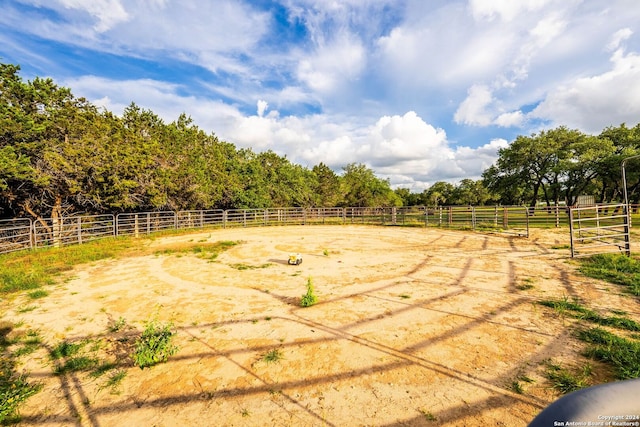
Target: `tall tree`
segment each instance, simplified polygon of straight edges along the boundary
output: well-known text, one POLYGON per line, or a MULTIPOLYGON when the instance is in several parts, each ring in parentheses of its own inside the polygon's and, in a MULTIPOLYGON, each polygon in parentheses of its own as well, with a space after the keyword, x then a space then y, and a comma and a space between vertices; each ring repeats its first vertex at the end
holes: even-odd
POLYGON ((341 181, 343 187, 342 191, 344 195, 343 205, 353 207, 376 206, 401 206, 402 202, 400 198, 391 190, 389 182, 376 177, 373 171, 365 165, 352 163, 346 166, 341 181))
POLYGON ((340 183, 340 177, 330 168, 325 164, 321 162, 313 167, 312 171, 315 177, 314 188, 314 205, 322 207, 332 207, 337 206, 342 198, 340 183))

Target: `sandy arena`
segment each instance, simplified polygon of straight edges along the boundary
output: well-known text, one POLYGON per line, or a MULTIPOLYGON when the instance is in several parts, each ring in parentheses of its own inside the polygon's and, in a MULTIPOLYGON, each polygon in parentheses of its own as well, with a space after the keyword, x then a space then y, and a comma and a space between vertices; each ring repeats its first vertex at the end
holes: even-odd
POLYGON ((587 299, 594 308, 605 294, 610 305, 626 301, 597 282, 575 274, 566 249, 551 249, 568 243, 569 233, 535 229, 529 239, 524 238, 420 228, 346 226, 299 226, 216 230, 149 240, 147 255, 102 261, 79 267, 48 289, 50 295, 34 302, 23 296, 4 303, 5 317, 39 332, 48 349, 65 340, 97 342, 104 359, 125 363, 126 376, 115 390, 105 387, 105 377, 92 378, 85 372, 53 375, 53 363, 44 347, 26 358, 21 367, 45 387, 21 407, 22 425, 55 426, 450 426, 524 426, 557 396, 543 375, 546 359, 570 365, 581 348, 571 336, 570 323, 548 309, 532 303, 537 299, 574 296, 587 299), (132 364, 126 349, 127 335, 139 334, 153 317, 174 324, 179 352, 164 364, 142 370, 132 364), (153 255, 153 251, 204 242, 243 241, 209 262, 192 254, 153 255), (312 279, 319 301, 314 307, 299 307, 308 278, 312 279), (520 395, 510 386, 522 374, 531 379, 520 395), (286 264, 290 252, 301 252, 304 261, 299 267, 286 264), (129 327, 115 333, 108 330, 121 317, 129 327), (263 356, 277 349, 282 359, 268 363, 263 356), (28 304, 37 306, 31 311, 19 310, 28 304))

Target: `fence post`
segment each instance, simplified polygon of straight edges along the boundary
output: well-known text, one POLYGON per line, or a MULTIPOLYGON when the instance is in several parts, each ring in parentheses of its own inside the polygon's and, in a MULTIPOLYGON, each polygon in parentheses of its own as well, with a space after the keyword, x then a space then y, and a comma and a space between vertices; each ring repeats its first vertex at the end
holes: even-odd
POLYGON ((569 219, 570 237, 571 255, 572 259, 575 255, 574 246, 574 240, 573 219, 573 210, 569 207, 568 206, 569 212, 569 219))
POLYGON ((475 230, 476 228, 476 217, 475 208, 472 206, 471 205, 472 229, 475 230))
POLYGON ((82 244, 82 222, 81 217, 78 217, 77 220, 77 235, 78 243, 81 244, 82 244))

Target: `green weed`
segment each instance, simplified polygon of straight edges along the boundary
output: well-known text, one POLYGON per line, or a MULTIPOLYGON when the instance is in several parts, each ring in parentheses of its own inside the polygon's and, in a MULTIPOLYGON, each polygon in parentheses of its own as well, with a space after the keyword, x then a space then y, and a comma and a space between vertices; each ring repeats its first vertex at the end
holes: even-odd
POLYGON ((92 370, 92 372, 88 375, 92 378, 98 378, 117 367, 117 364, 112 362, 102 362, 92 370))
POLYGON ((178 347, 171 343, 175 334, 171 329, 173 325, 169 324, 162 325, 158 324, 154 321, 149 321, 140 338, 136 341, 133 355, 134 363, 142 369, 146 367, 150 367, 162 362, 166 362, 169 357, 177 353, 178 347))
POLYGON ((617 379, 622 380, 640 377, 640 342, 630 340, 611 333, 601 328, 596 327, 589 329, 578 331, 578 338, 592 345, 583 352, 585 356, 601 361, 612 366, 617 379))
POLYGON ((77 354, 81 350, 85 343, 71 343, 67 341, 62 341, 50 351, 51 358, 55 360, 59 359, 73 356, 77 354))
POLYGON ((398 296, 402 299, 410 299, 411 297, 410 295, 406 294, 402 294, 398 296))
POLYGON ((23 346, 17 350, 13 353, 14 357, 18 357, 30 354, 38 349, 42 343, 42 339, 39 335, 37 331, 29 330, 26 334, 25 338, 22 340, 23 346))
POLYGON ((114 333, 112 332, 117 332, 125 328, 126 326, 126 321, 123 317, 119 317, 117 321, 113 322, 108 328, 108 331, 114 333))
POLYGON ((283 356, 282 352, 278 349, 274 349, 267 352, 264 356, 263 354, 262 360, 268 363, 272 363, 280 361, 283 357, 283 356))
POLYGON ((308 278, 307 285, 307 290, 306 294, 303 295, 301 299, 301 303, 300 303, 302 307, 309 307, 317 303, 317 297, 315 293, 311 278, 308 278))
POLYGON ((106 382, 101 388, 109 388, 111 394, 119 394, 119 387, 128 373, 124 370, 119 370, 111 374, 106 382))
POLYGON ((427 421, 437 421, 437 417, 429 411, 425 410, 420 410, 420 411, 427 421))
POLYGON ((34 299, 44 298, 45 297, 49 295, 50 294, 46 291, 42 289, 38 289, 28 293, 29 298, 34 299))
POLYGON ((200 258, 210 261, 216 260, 219 254, 241 243, 240 241, 223 241, 208 243, 203 242, 205 241, 200 241, 201 244, 197 244, 182 248, 176 249, 173 248, 155 252, 156 255, 170 255, 168 254, 180 255, 190 253, 196 254, 200 258))
POLYGON ((561 300, 545 300, 537 302, 541 305, 549 307, 554 309, 560 313, 567 316, 591 322, 599 325, 612 327, 630 331, 640 331, 640 324, 632 319, 618 315, 609 317, 601 315, 594 311, 587 308, 576 302, 570 302, 566 297, 561 300))
POLYGON ((640 260, 635 257, 628 257, 622 254, 600 254, 588 258, 584 258, 581 262, 580 272, 589 277, 605 280, 609 282, 623 286, 630 293, 636 296, 640 296, 640 260))
POLYGON ((57 365, 54 369, 54 373, 58 375, 70 372, 86 371, 94 368, 98 365, 99 361, 95 358, 84 356, 78 356, 67 359, 62 365, 57 365))
POLYGON ((547 365, 546 376, 552 383, 553 388, 564 394, 586 387, 590 385, 588 378, 590 377, 592 370, 591 366, 587 364, 578 370, 570 370, 559 365, 549 362, 547 365))
POLYGON ((0 424, 10 423, 14 424, 20 421, 20 417, 17 414, 18 407, 28 398, 41 390, 42 385, 38 383, 31 383, 27 381, 27 375, 23 373, 19 375, 15 370, 15 360, 11 358, 0 357, 0 424))

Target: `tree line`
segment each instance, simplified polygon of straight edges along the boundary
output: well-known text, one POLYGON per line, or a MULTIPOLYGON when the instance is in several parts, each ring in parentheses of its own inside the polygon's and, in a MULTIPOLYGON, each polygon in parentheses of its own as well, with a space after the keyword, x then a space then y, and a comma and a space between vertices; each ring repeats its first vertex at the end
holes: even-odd
MULTIPOLYGON (((457 185, 439 181, 420 194, 412 194, 406 190, 396 190, 403 200, 411 204, 436 205, 479 205, 488 204, 536 206, 541 203, 547 206, 567 205, 571 206, 576 204, 581 195, 593 196, 597 203, 623 202, 624 187, 622 182, 621 165, 623 160, 640 154, 640 123, 631 128, 623 124, 606 128, 598 135, 590 135, 563 126, 526 136, 519 136, 507 147, 499 150, 497 162, 484 171, 480 180, 464 179, 457 185)), ((630 203, 640 204, 640 159, 631 159, 626 168, 626 185, 630 203)))
MULTIPOLYGON (((620 200, 622 192, 620 165, 623 159, 640 153, 640 125, 611 127, 594 136, 562 127, 527 136, 519 136, 506 148, 500 149, 498 161, 484 172, 480 180, 464 179, 457 184, 438 182, 419 194, 404 188, 392 190, 389 181, 378 178, 372 169, 361 163, 347 164, 339 175, 322 162, 310 168, 294 163, 272 151, 257 153, 249 149, 241 149, 198 128, 186 114, 167 124, 154 113, 132 103, 118 116, 94 105, 51 80, 37 77, 30 82, 20 78, 18 65, 0 64, 0 218, 30 216, 35 218, 58 217, 75 213, 112 213, 155 210, 222 209, 293 207, 437 205, 471 205, 502 204, 506 205, 574 203, 581 194, 593 194, 601 202, 620 200)), ((630 200, 637 204, 640 197, 639 163, 629 163, 627 175, 630 200)))
POLYGON ((371 169, 362 164, 347 164, 340 176, 323 163, 308 168, 293 163, 272 151, 257 153, 249 149, 241 149, 201 130, 184 114, 167 124, 155 114, 132 103, 126 108, 121 116, 99 109, 83 98, 74 97, 70 89, 58 86, 50 79, 37 78, 25 82, 19 75, 20 66, 0 63, 0 218, 23 216, 54 218, 75 213, 116 213, 125 211, 291 207, 298 206, 399 206, 401 201, 388 182, 377 177, 371 169))

